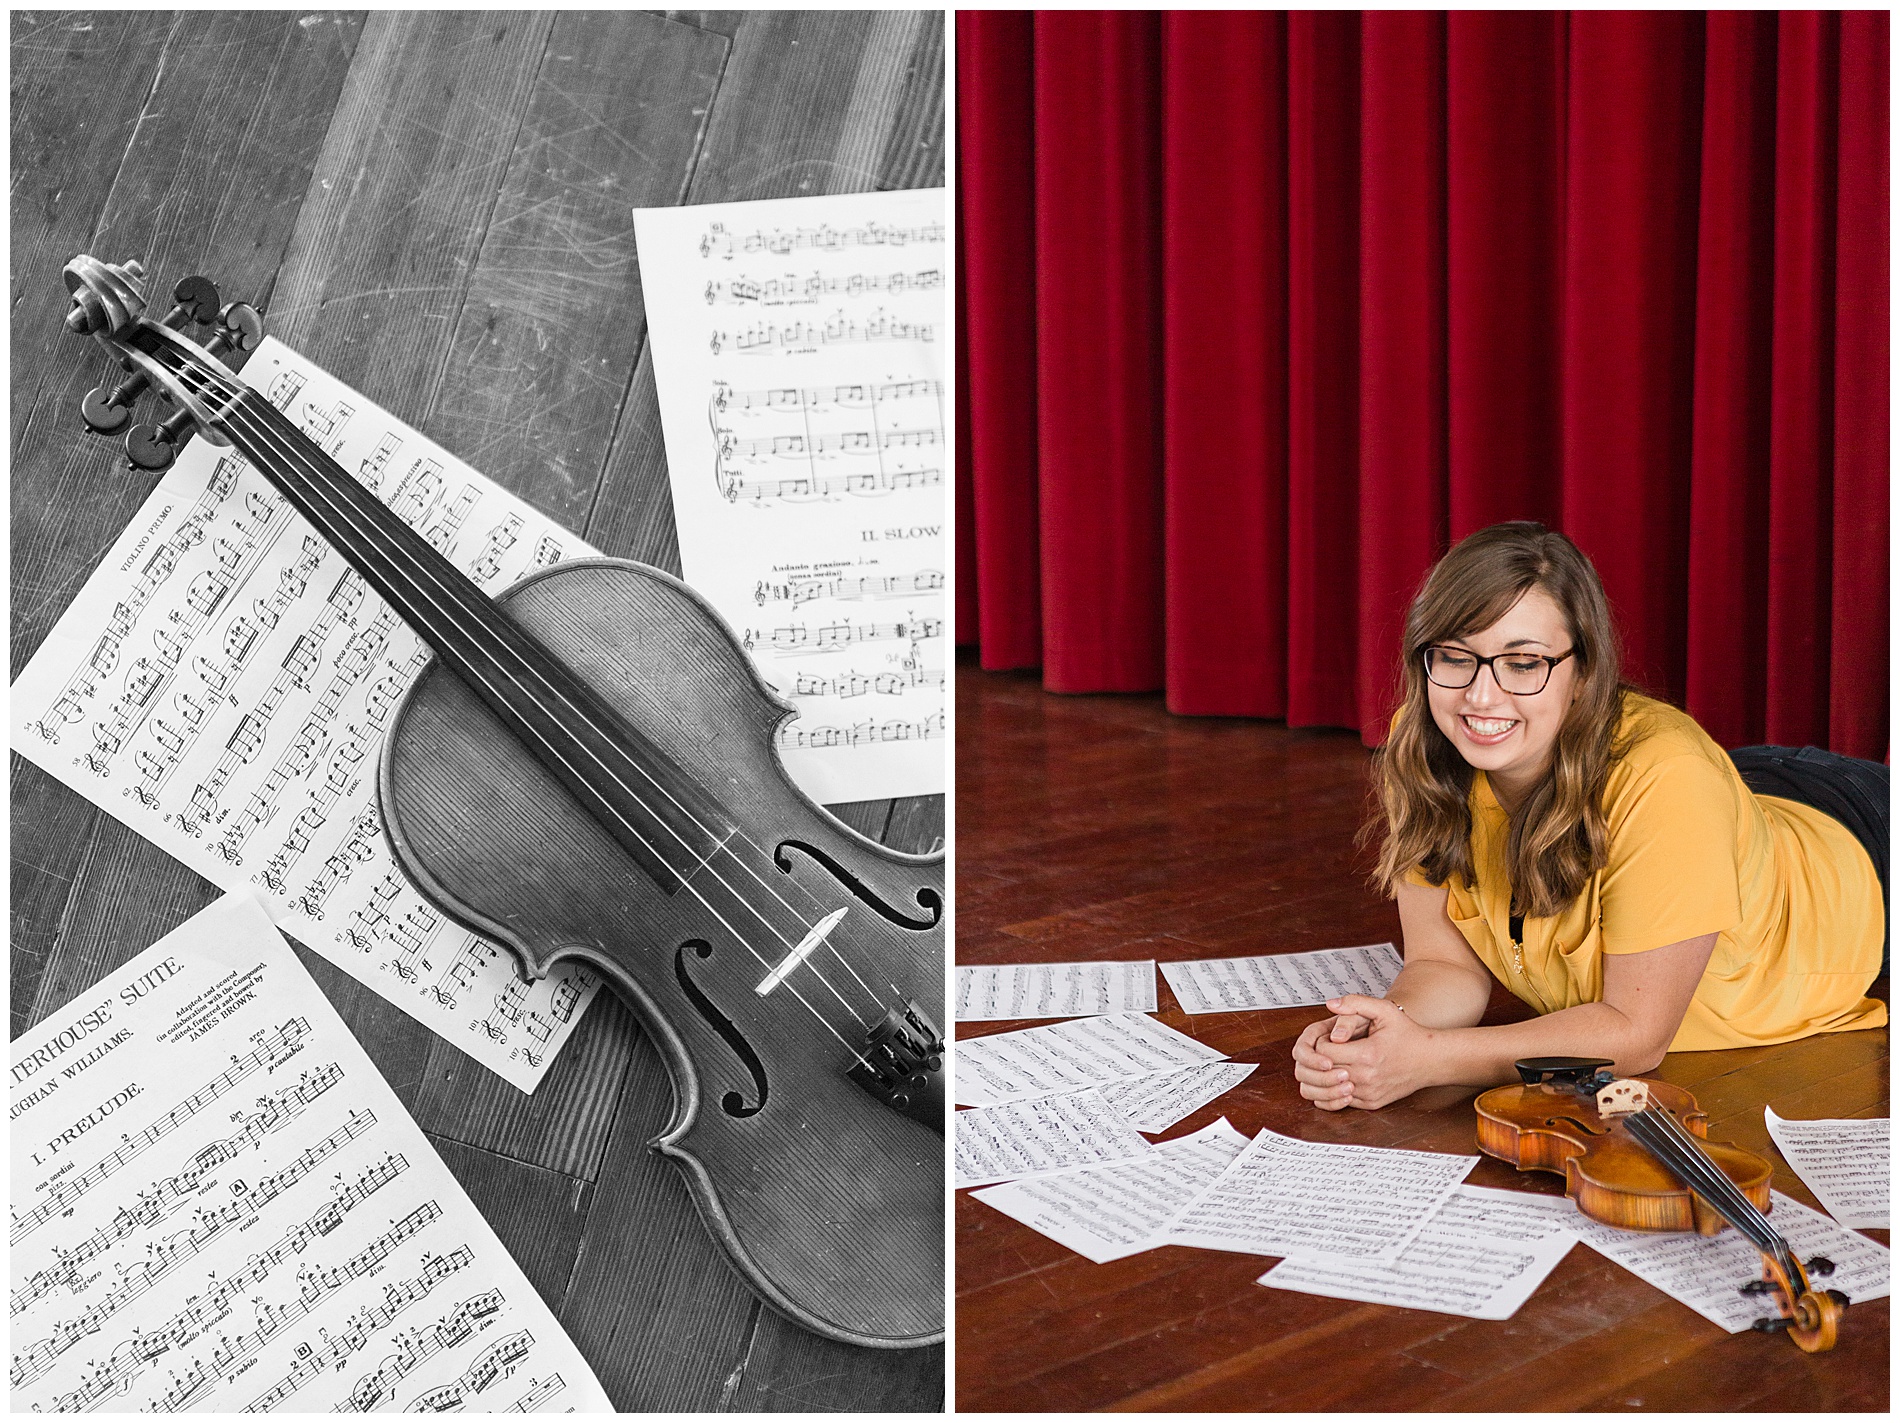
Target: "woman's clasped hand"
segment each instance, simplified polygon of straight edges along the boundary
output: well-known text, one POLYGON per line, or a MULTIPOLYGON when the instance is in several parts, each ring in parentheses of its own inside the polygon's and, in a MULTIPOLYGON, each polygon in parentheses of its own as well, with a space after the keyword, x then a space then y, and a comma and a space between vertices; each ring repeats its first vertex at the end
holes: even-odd
POLYGON ((1349 1106, 1377 1109, 1432 1084, 1431 1065, 1436 1059, 1433 1031, 1412 1021, 1397 1003, 1355 994, 1327 1001, 1337 1016, 1308 1025, 1292 1050, 1302 1097, 1324 1109, 1336 1110, 1349 1106))

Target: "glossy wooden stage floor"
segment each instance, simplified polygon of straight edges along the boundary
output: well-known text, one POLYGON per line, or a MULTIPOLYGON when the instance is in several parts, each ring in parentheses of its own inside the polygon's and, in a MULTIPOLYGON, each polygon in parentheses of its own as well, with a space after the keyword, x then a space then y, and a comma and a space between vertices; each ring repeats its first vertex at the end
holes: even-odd
MULTIPOLYGON (((15 676, 158 480, 82 429, 79 400, 102 372, 100 355, 63 332, 62 266, 77 252, 142 260, 161 292, 193 272, 263 309, 267 330, 601 549, 678 571, 677 542, 630 218, 630 208, 943 185, 943 21, 939 12, 355 11, 113 11, 12 15, 12 656, 15 676)), ((305 951, 306 965, 625 1411, 936 1411, 942 1404, 943 1349, 867 1350, 807 1334, 759 1303, 708 1236, 674 1166, 647 1148, 674 1113, 665 1063, 622 1002, 603 992, 533 1097, 522 1095, 325 960, 305 951)), ((13 766, 12 1032, 17 1035, 216 898, 211 885, 16 755, 13 766)), ((942 796, 835 807, 854 828, 908 851, 942 842, 942 796)))
MULTIPOLYGON (((1836 1350, 1809 1357, 1784 1339, 1728 1333, 1581 1245, 1509 1322, 1489 1322, 1285 1292, 1255 1285, 1266 1259, 1170 1246, 1099 1267, 960 1192, 957 1204, 957 1406, 964 1410, 1886 1410, 1888 1406, 1888 1301, 1852 1306, 1836 1350)), ((1049 697, 1029 674, 987 674, 958 670, 958 961, 967 963, 1211 957, 1397 941, 1397 913, 1369 892, 1351 842, 1365 805, 1366 753, 1350 732, 1289 730, 1275 723, 1169 717, 1157 696, 1049 697)), ((1187 1017, 1162 982, 1160 1019, 1263 1069, 1167 1133, 1178 1137, 1225 1115, 1246 1135, 1265 1127, 1307 1139, 1468 1153, 1476 1150, 1469 1092, 1367 1112, 1323 1113, 1302 1103, 1287 1067, 1290 1042, 1323 1008, 1187 1017)), ((1887 1115, 1888 1033, 1883 1030, 1824 1036, 1766 1049, 1671 1055, 1657 1075, 1694 1091, 1712 1119, 1711 1133, 1777 1161, 1776 1187, 1812 1205, 1815 1199, 1776 1155, 1763 1126, 1764 1103, 1788 1117, 1887 1115)), ((1560 1190, 1558 1177, 1522 1175, 1487 1157, 1468 1178, 1474 1185, 1560 1190)), ((1028 1025, 965 1024, 959 1038, 1028 1025)), ((1499 989, 1492 1020, 1522 1010, 1499 989)))

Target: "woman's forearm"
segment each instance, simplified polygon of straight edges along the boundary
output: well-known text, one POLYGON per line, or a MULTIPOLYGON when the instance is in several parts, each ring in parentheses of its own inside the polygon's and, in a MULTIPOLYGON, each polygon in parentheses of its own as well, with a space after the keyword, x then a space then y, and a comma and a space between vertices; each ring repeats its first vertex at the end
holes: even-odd
POLYGON ((1384 996, 1390 1001, 1402 1005, 1411 1021, 1425 1028, 1442 1029, 1467 1028, 1479 1022, 1489 1001, 1492 980, 1487 973, 1473 973, 1454 964, 1436 960, 1416 960, 1406 963, 1384 996))
POLYGON ((1611 1059, 1617 1072, 1628 1075, 1649 1071, 1659 1063, 1669 1044, 1657 1043, 1618 1009, 1599 1002, 1579 1005, 1522 1022, 1487 1027, 1459 1026, 1438 1032, 1436 1081, 1448 1085, 1485 1086, 1515 1080, 1514 1062, 1522 1058, 1546 1056, 1579 1056, 1611 1059))

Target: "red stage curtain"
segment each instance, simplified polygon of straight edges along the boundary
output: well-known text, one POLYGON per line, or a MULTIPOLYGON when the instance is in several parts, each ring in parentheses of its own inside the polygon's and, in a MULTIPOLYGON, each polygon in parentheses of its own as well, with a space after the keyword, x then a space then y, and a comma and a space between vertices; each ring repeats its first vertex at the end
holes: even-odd
POLYGON ((1403 611, 1420 578, 1452 540, 1499 519, 1537 517, 1571 534, 1600 568, 1624 627, 1632 676, 1688 708, 1725 745, 1767 740, 1887 754, 1887 16, 1885 12, 1312 12, 964 12, 958 20, 964 455, 960 631, 988 668, 1039 666, 1052 691, 1165 689, 1172 710, 1356 727, 1377 742, 1390 712, 1403 611))

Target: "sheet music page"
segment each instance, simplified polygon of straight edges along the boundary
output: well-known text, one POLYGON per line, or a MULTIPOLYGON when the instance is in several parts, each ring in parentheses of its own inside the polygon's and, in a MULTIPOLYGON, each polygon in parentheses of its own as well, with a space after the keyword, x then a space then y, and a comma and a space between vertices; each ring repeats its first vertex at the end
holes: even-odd
POLYGON ((1082 1168, 977 1190, 974 1197, 1098 1264, 1126 1257, 1164 1242, 1156 1237, 1166 1222, 1219 1176, 1248 1143, 1224 1118, 1180 1140, 1157 1145, 1151 1153, 1128 1161, 1082 1168))
POLYGON ((1182 1008, 1190 1014, 1316 1005, 1347 992, 1382 997, 1402 966, 1404 958, 1393 944, 1383 944, 1265 956, 1164 962, 1159 966, 1182 1008))
POLYGON ((946 367, 951 353, 943 192, 917 190, 634 210, 636 240, 684 575, 737 630, 765 679, 800 710, 781 732, 779 750, 793 780, 820 803, 939 793, 945 786, 946 367))
POLYGON ((1227 1055, 1144 1014, 1130 1012, 1069 1021, 958 1041, 954 1050, 955 1102, 967 1105, 987 1105, 1094 1086, 1223 1058, 1227 1055))
POLYGON ((1256 1070, 1258 1063, 1212 1062, 1105 1084, 1099 1090, 1112 1107, 1124 1114, 1140 1131, 1159 1134, 1239 1084, 1256 1070))
POLYGON ((1153 1148, 1121 1115, 1108 1106, 1094 1089, 957 1112, 954 1117, 956 1188, 1027 1177, 1081 1165, 1145 1155, 1153 1148))
POLYGON ((1577 1242, 1574 1224, 1580 1216, 1568 1198, 1461 1185, 1428 1221, 1420 1234, 1393 1260, 1387 1263, 1321 1256, 1284 1260, 1258 1279, 1262 1285, 1331 1297, 1496 1320, 1510 1319, 1577 1242))
POLYGON ((1154 960, 1002 965, 958 965, 955 973, 955 1021, 977 1021, 1094 1016, 1125 1011, 1153 1012, 1158 1007, 1154 960))
MULTIPOLYGON (((1762 1276, 1761 1254, 1732 1227, 1711 1238, 1691 1233, 1656 1233, 1621 1230, 1579 1216, 1577 1230, 1583 1242, 1729 1332, 1747 1331, 1755 1320, 1777 1312, 1769 1297, 1740 1294, 1740 1286, 1762 1276)), ((1817 1254, 1835 1262, 1833 1274, 1811 1281, 1816 1287, 1842 1290, 1853 1303, 1886 1297, 1890 1291, 1890 1250, 1776 1191, 1768 1219, 1804 1262, 1817 1254)))
POLYGON ((16 1411, 610 1411, 612 1406, 577 1350, 249 892, 230 893, 15 1041, 11 1052, 11 1404, 16 1411))
POLYGON ((1473 1166, 1479 1157, 1302 1141, 1263 1129, 1224 1174, 1167 1229, 1168 1243, 1275 1256, 1339 1255, 1358 1260, 1392 1261, 1409 1245, 1473 1166))
POLYGON ((1888 1228, 1890 1213, 1891 1119, 1783 1119, 1768 1106, 1765 1110, 1766 1126, 1782 1155, 1840 1225, 1861 1228, 1888 1228))
MULTIPOLYGON (((533 1091, 599 986, 595 974, 567 965, 532 986, 519 976, 512 954, 432 910, 395 865, 382 831, 375 790, 381 748, 390 714, 428 656, 418 638, 240 455, 197 438, 189 444, 55 626, 12 688, 12 744, 20 753, 221 888, 256 885, 282 928, 521 1090, 533 1091)), ((526 572, 593 549, 288 348, 267 337, 243 374, 341 464, 487 590, 502 589, 526 572)))

